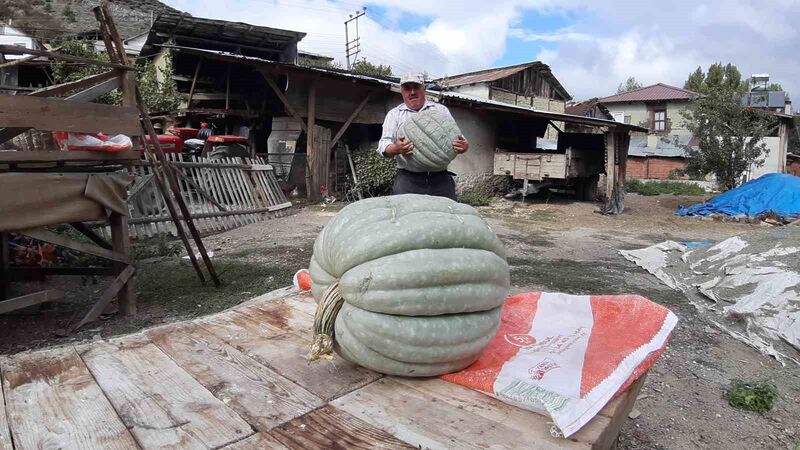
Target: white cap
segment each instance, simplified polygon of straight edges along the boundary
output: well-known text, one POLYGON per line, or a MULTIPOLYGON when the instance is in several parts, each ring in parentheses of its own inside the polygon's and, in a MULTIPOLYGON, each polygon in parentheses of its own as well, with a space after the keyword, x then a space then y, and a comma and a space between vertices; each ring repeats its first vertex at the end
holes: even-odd
POLYGON ((410 73, 403 75, 400 81, 401 85, 409 83, 413 83, 423 85, 425 84, 423 75, 420 73, 410 73))

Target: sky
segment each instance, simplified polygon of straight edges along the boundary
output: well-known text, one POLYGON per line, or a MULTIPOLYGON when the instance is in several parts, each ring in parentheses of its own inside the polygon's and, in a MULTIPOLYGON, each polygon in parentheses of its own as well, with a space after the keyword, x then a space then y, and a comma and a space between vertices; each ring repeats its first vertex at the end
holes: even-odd
POLYGON ((215 18, 305 32, 307 36, 298 44, 301 50, 328 55, 345 65, 345 19, 366 6, 366 15, 358 19, 361 56, 376 64, 390 64, 397 76, 410 72, 424 72, 437 77, 537 60, 549 65, 554 74, 575 100, 614 94, 619 84, 632 76, 644 85, 664 83, 682 87, 689 73, 701 66, 704 70, 713 62, 734 63, 740 70, 744 78, 754 73, 767 73, 789 93, 798 99, 795 109, 800 108, 800 52, 800 0, 745 1, 741 0, 606 1, 586 0, 469 0, 465 1, 373 0, 368 2, 323 0, 165 0, 168 5, 196 16, 215 18))

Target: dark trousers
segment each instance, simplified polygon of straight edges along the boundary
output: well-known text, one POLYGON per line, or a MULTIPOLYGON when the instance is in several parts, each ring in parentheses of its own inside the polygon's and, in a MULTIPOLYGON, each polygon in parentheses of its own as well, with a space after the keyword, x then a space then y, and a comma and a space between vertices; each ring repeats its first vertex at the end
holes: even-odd
POLYGON ((456 201, 455 182, 451 173, 446 171, 438 172, 414 172, 403 169, 398 169, 397 176, 393 185, 392 195, 409 194, 421 194, 446 197, 456 201))

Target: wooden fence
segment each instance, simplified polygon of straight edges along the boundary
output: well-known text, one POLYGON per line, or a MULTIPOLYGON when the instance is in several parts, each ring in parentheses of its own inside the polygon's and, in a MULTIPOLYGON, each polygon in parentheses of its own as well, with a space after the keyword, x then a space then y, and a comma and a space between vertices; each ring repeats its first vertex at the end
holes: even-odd
MULTIPOLYGON (((213 159, 184 156, 180 154, 167 154, 176 170, 180 190, 199 231, 209 233, 227 230, 262 220, 268 215, 283 215, 282 211, 292 206, 279 186, 272 167, 261 158, 233 158, 213 159)), ((143 161, 135 167, 136 179, 130 190, 128 202, 130 214, 129 225, 131 237, 150 237, 161 234, 177 234, 163 198, 156 185, 151 167, 148 162, 143 161)))

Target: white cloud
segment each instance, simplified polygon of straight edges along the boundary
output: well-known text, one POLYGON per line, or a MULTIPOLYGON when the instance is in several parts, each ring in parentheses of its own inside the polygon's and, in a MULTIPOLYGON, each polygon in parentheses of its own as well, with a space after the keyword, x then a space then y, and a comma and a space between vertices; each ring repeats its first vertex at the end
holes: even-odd
MULTIPOLYGON (((681 86, 689 72, 717 61, 735 63, 745 77, 754 72, 768 72, 789 91, 800 98, 800 61, 795 56, 800 44, 800 35, 795 26, 800 20, 800 0, 780 0, 755 4, 746 0, 676 0, 672 2, 620 1, 613 5, 587 0, 539 0, 481 1, 375 0, 368 3, 385 9, 381 23, 372 18, 369 11, 359 22, 363 56, 375 63, 391 64, 396 74, 424 70, 435 76, 492 67, 504 54, 510 38, 535 45, 545 45, 536 57, 549 65, 571 94, 578 99, 612 94, 619 83, 631 75, 644 84, 662 82, 681 86), (563 16, 573 21, 563 28, 543 30, 525 29, 521 19, 526 12, 563 16), (404 23, 409 14, 426 19, 424 24, 412 30, 404 23)), ((344 63, 344 20, 348 13, 360 9, 361 4, 352 0, 244 0, 226 1, 221 9, 220 2, 208 0, 166 0, 169 5, 193 14, 308 32, 300 45, 302 49, 332 56, 344 63)))

